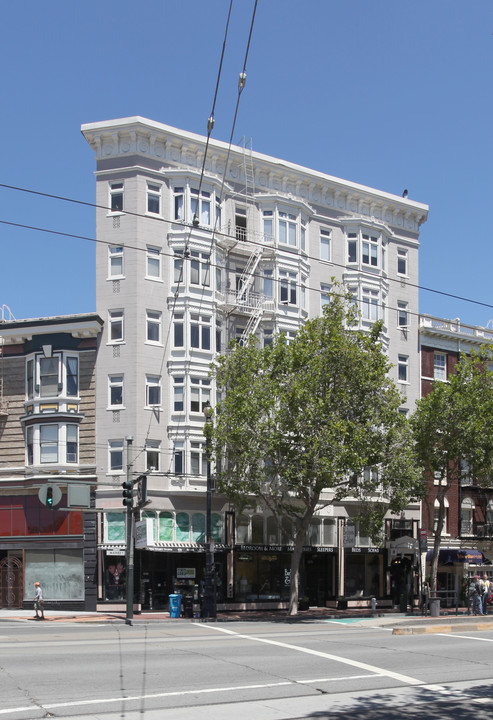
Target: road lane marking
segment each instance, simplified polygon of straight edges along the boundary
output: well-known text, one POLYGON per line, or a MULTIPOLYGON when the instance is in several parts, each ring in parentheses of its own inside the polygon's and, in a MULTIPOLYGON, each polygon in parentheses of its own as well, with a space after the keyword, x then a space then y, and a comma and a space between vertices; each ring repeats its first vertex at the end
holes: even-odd
POLYGON ((235 686, 174 691, 141 695, 123 696, 108 698, 77 700, 68 702, 52 703, 40 703, 36 705, 14 708, 4 709, 0 709, 0 715, 5 715, 36 710, 48 710, 91 705, 119 703, 130 701, 135 701, 192 695, 199 695, 215 693, 235 692, 239 691, 265 689, 290 686, 302 685, 339 680, 344 680, 359 679, 373 677, 373 675, 355 675, 339 678, 309 679, 294 681, 282 681, 270 683, 235 686))
POLYGON ((206 625, 198 624, 194 627, 199 627, 224 633, 224 634, 256 642, 269 644, 326 659, 330 660, 364 670, 376 675, 385 676, 410 685, 422 685, 423 682, 415 678, 354 660, 349 659, 320 651, 314 650, 285 643, 254 636, 244 635, 228 629, 211 625, 206 625))
POLYGON ((468 636, 451 633, 436 633, 434 634, 443 637, 463 639, 474 640, 485 642, 493 642, 493 638, 485 638, 478 636, 468 636))

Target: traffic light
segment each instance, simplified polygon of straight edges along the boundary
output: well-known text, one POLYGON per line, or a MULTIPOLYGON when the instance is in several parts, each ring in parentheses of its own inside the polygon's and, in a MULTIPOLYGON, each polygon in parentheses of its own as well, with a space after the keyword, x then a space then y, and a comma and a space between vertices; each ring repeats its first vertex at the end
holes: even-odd
POLYGON ((122 483, 123 491, 122 495, 123 497, 123 505, 127 507, 133 507, 133 485, 132 481, 125 481, 122 483))
POLYGON ((46 505, 49 507, 53 507, 54 498, 53 497, 53 488, 49 485, 46 490, 46 505))

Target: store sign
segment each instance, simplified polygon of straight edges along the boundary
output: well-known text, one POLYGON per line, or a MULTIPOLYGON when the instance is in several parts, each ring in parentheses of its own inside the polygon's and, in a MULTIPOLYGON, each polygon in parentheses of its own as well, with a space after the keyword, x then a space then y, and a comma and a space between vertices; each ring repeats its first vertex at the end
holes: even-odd
POLYGON ((196 571, 195 568, 177 568, 176 573, 177 580, 178 579, 195 579, 196 575, 196 571))
POLYGON ((135 548, 140 549, 152 546, 154 546, 153 519, 147 518, 143 520, 135 523, 135 548))

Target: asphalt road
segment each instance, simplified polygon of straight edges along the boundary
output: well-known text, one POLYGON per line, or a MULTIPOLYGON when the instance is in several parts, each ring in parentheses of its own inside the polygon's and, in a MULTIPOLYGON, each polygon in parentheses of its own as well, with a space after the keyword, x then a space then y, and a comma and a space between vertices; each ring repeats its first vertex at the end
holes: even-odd
POLYGON ((0 624, 0 720, 32 720, 49 717, 92 720, 226 720, 290 720, 335 718, 377 720, 393 718, 474 720, 493 717, 493 630, 411 635, 392 635, 392 627, 372 625, 372 621, 322 621, 291 624, 264 622, 203 623, 197 622, 87 625, 16 622, 0 624))

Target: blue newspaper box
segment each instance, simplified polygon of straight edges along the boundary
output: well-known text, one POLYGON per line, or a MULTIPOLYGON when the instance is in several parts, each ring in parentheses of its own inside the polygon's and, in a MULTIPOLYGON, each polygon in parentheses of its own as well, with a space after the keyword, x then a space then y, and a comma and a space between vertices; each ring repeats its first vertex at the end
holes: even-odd
POLYGON ((169 602, 170 618, 180 618, 181 614, 181 594, 169 594, 169 602))

